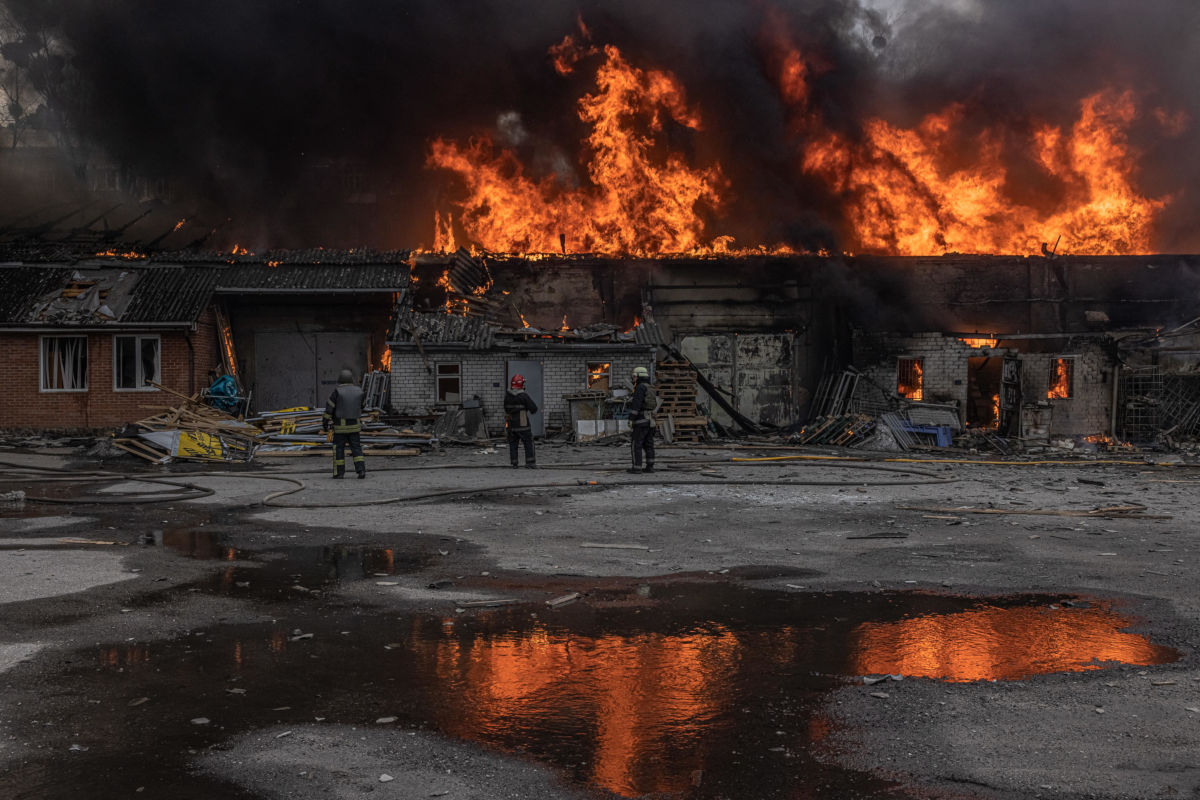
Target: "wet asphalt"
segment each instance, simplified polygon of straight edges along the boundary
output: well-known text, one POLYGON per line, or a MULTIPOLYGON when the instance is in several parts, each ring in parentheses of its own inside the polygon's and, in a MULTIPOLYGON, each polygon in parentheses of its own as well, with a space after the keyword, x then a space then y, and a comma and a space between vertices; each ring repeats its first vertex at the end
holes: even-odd
MULTIPOLYGON (((695 451, 678 451, 676 468, 620 486, 605 447, 554 450, 535 474, 491 466, 492 454, 463 451, 374 469, 368 482, 332 482, 319 471, 287 467, 307 487, 279 504, 321 506, 456 491, 431 502, 283 509, 258 504, 281 485, 242 474, 186 479, 216 491, 210 498, 138 506, 34 503, 0 509, 0 683, 0 786, 11 797, 326 797, 378 792, 382 797, 1146 797, 1195 792, 1200 776, 1187 753, 1200 739, 1197 704, 1194 506, 1189 468, 1098 465, 1029 467, 919 465, 955 482, 876 486, 899 476, 842 466, 691 464, 695 451), (1147 507, 1119 517, 967 513, 971 509, 1083 511, 1137 502, 1147 507), (749 476, 763 480, 726 486, 685 482, 749 476), (838 485, 782 486, 790 477, 838 485)), ((127 482, 82 486, 24 480, 0 485, 80 500, 134 490, 127 482)), ((70 459, 30 455, 38 464, 70 464, 70 459)))

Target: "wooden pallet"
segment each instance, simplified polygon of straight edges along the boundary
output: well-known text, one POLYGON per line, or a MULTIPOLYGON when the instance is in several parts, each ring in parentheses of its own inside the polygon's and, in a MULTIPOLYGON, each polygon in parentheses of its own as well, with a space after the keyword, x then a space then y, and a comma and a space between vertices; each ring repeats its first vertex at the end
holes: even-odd
POLYGON ((658 411, 659 416, 670 416, 673 430, 672 440, 676 442, 700 443, 706 439, 709 419, 699 413, 696 401, 698 391, 694 372, 689 364, 676 362, 662 362, 655 367, 655 393, 661 401, 658 411))

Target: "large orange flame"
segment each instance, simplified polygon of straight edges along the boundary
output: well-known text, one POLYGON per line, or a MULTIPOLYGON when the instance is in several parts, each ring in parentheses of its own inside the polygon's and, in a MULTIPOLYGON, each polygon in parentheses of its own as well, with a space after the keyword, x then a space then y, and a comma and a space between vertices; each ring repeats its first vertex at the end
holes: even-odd
MULTIPOLYGON (((692 168, 675 152, 661 153, 658 141, 668 120, 689 130, 701 128, 699 112, 688 106, 682 86, 671 73, 633 67, 615 46, 602 48, 604 59, 596 74, 596 91, 581 98, 577 114, 592 130, 584 142, 590 158, 586 167, 588 182, 577 188, 568 187, 555 175, 538 180, 526 175, 514 152, 497 149, 489 138, 480 137, 464 145, 438 138, 432 144, 428 165, 457 173, 467 191, 460 203, 458 222, 468 239, 485 249, 495 251, 556 252, 561 246, 576 252, 600 252, 616 254, 649 254, 696 251, 707 246, 727 246, 728 238, 706 238, 701 211, 720 206, 725 182, 719 166, 692 168)), ((570 71, 582 54, 569 38, 552 51, 560 72, 570 71)), ((448 238, 449 225, 438 215, 439 240, 448 238)))
MULTIPOLYGON (((828 69, 818 59, 808 58, 773 29, 768 36, 781 99, 792 109, 792 128, 807 141, 800 159, 803 172, 823 180, 843 204, 850 250, 906 255, 939 254, 943 252, 1037 254, 1044 243, 1061 243, 1067 252, 1092 255, 1150 252, 1155 217, 1171 198, 1147 198, 1134 186, 1137 158, 1126 133, 1139 114, 1134 93, 1105 90, 1081 100, 1078 120, 1068 129, 1046 123, 1034 125, 1024 156, 1059 193, 1035 207, 1012 198, 1006 148, 1012 133, 999 124, 968 136, 965 131, 966 106, 957 103, 926 117, 914 128, 901 128, 879 118, 866 120, 857 139, 829 129, 821 114, 810 105, 809 77, 828 69)), ((1182 122, 1157 110, 1163 129, 1177 130, 1182 122)))

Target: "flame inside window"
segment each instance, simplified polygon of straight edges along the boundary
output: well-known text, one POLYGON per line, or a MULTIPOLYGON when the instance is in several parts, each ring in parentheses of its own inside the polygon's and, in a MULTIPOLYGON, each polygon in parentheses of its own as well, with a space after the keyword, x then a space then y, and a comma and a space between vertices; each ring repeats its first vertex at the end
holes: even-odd
POLYGON ((1073 374, 1074 358, 1065 357, 1052 359, 1051 366, 1049 389, 1047 395, 1047 399, 1070 399, 1073 395, 1073 374))
POLYGON ((996 347, 998 343, 998 339, 994 338, 962 338, 959 340, 969 347, 974 348, 986 348, 991 349, 996 347))
POLYGON ((610 384, 611 366, 611 362, 590 362, 587 364, 588 374, 588 378, 587 389, 592 390, 608 391, 610 384))
POLYGON ((897 379, 897 393, 908 400, 919 401, 923 400, 923 359, 917 358, 900 358, 898 362, 897 379))

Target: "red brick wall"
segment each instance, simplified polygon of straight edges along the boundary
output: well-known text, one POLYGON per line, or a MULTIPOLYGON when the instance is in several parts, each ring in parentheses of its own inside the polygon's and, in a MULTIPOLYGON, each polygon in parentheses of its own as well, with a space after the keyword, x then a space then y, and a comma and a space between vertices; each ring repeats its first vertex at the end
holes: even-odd
MULTIPOLYGON (((88 390, 77 392, 40 392, 40 336, 36 333, 0 333, 0 362, 3 372, 4 402, 0 403, 0 429, 93 429, 114 428, 153 415, 155 410, 144 406, 174 406, 180 401, 172 395, 158 390, 114 391, 113 333, 88 333, 88 390)), ((193 394, 207 385, 207 372, 218 364, 214 324, 211 313, 207 311, 194 332, 160 330, 162 384, 184 394, 193 394)))

